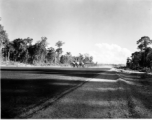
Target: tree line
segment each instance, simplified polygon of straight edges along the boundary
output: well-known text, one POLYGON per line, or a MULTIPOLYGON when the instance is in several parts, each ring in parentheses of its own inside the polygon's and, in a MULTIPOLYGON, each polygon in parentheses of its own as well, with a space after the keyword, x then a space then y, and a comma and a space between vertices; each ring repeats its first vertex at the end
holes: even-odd
POLYGON ((60 64, 70 64, 74 61, 82 62, 87 63, 93 63, 93 57, 88 54, 81 54, 81 53, 77 56, 72 56, 71 52, 67 52, 67 53, 63 55, 63 51, 62 47, 65 43, 61 41, 56 42, 57 49, 56 49, 52 47, 47 47, 48 43, 47 42, 47 37, 41 37, 41 40, 37 41, 34 45, 33 43, 32 45, 33 39, 29 37, 25 38, 18 38, 11 41, 9 40, 8 35, 4 29, 2 25, 0 25, 0 45, 1 57, 3 61, 12 61, 24 63, 28 64, 41 65, 60 64))
POLYGON ((131 58, 127 58, 127 62, 126 66, 131 69, 135 70, 146 69, 152 69, 152 48, 147 46, 151 44, 152 44, 152 40, 147 36, 144 36, 140 38, 137 42, 137 47, 139 50, 140 51, 135 51, 135 52, 131 54, 131 58))

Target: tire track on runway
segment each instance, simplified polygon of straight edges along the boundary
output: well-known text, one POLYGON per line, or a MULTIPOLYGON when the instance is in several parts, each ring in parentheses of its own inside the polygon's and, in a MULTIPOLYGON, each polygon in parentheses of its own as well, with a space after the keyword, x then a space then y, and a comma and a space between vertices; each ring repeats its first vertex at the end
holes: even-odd
POLYGON ((141 86, 141 84, 133 82, 134 81, 128 81, 124 79, 121 75, 117 74, 119 77, 118 81, 120 81, 121 85, 123 85, 125 89, 125 93, 127 102, 128 110, 128 117, 131 118, 140 118, 140 116, 135 109, 136 106, 133 100, 134 98, 131 92, 132 90, 132 89, 129 85, 141 86))
POLYGON ((25 112, 20 115, 14 118, 22 118, 20 119, 25 118, 29 118, 38 112, 44 109, 45 109, 51 105, 52 105, 61 98, 70 93, 76 89, 80 87, 91 79, 93 78, 88 78, 90 79, 87 79, 83 81, 80 82, 80 84, 78 84, 75 86, 71 88, 66 90, 63 92, 58 94, 53 98, 52 98, 41 104, 31 109, 26 112, 25 112))

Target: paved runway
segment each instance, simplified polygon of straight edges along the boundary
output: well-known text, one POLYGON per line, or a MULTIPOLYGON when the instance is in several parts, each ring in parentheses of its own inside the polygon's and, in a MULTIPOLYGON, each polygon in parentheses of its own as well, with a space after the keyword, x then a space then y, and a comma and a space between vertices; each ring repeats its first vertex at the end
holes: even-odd
POLYGON ((54 68, 40 69, 42 68, 30 68, 26 69, 22 68, 15 69, 11 68, 3 69, 2 70, 2 118, 30 118, 34 119, 39 118, 41 119, 46 118, 91 118, 152 118, 152 93, 151 82, 147 82, 142 80, 140 74, 135 74, 135 75, 119 73, 111 71, 108 71, 109 69, 92 68, 90 69, 54 68))

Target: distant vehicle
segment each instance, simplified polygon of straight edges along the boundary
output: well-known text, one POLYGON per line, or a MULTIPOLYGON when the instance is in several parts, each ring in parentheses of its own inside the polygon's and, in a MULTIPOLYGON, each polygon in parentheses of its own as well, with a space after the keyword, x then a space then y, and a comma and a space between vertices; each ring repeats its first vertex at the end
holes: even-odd
POLYGON ((90 62, 85 62, 85 63, 81 61, 82 62, 74 61, 70 64, 74 67, 78 67, 76 68, 80 67, 84 68, 85 67, 89 67, 97 65, 97 64, 90 62))
POLYGON ((78 67, 76 68, 80 67, 84 67, 82 68, 86 67, 83 65, 86 65, 82 62, 74 61, 70 64, 74 67, 78 67))

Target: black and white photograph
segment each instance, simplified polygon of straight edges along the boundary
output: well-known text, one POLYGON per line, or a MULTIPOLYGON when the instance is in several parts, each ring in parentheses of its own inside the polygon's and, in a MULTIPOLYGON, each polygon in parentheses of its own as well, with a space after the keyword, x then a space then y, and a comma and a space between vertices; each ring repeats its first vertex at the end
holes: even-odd
POLYGON ((0 86, 1 92, 0 119, 148 119, 152 118, 152 0, 0 0, 0 86))

